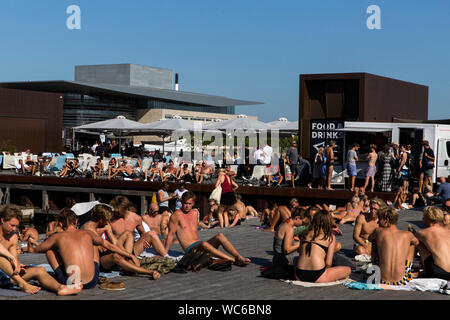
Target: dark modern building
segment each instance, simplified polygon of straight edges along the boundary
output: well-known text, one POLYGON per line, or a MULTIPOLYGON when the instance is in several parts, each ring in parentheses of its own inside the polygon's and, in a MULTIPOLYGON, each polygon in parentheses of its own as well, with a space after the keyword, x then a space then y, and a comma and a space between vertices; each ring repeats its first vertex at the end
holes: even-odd
MULTIPOLYGON (((312 146, 317 141, 311 141, 313 127, 332 128, 341 125, 345 121, 395 122, 397 118, 412 120, 428 120, 428 87, 426 86, 367 73, 341 73, 339 74, 310 74, 300 75, 299 117, 301 142, 300 153, 306 158, 310 158, 312 151, 312 146)), ((326 143, 333 137, 329 135, 326 143)))
MULTIPOLYGON (((7 107, 10 100, 9 94, 14 95, 27 93, 29 97, 33 95, 46 94, 52 94, 56 97, 61 97, 61 102, 58 119, 54 118, 53 128, 59 128, 64 131, 63 135, 66 145, 70 142, 71 128, 85 124, 114 118, 120 114, 131 120, 147 123, 177 115, 189 120, 210 121, 217 119, 225 120, 236 117, 235 112, 235 106, 260 104, 260 102, 245 101, 218 96, 179 91, 178 84, 173 81, 173 70, 130 64, 114 64, 109 65, 75 66, 75 81, 36 81, 0 83, 0 88, 11 89, 0 96, 0 117, 4 117, 2 121, 8 121, 6 117, 15 117, 19 123, 28 116, 22 111, 27 109, 40 110, 41 107, 34 98, 19 99, 14 108, 7 107), (4 109, 9 111, 4 113, 4 109)), ((8 129, 8 135, 17 143, 17 148, 31 147, 36 150, 59 151, 57 140, 61 142, 61 133, 51 137, 52 142, 43 145, 45 149, 41 149, 42 143, 36 144, 31 142, 24 145, 22 141, 29 140, 17 136, 8 129)), ((35 133, 40 139, 50 139, 44 131, 35 133)))

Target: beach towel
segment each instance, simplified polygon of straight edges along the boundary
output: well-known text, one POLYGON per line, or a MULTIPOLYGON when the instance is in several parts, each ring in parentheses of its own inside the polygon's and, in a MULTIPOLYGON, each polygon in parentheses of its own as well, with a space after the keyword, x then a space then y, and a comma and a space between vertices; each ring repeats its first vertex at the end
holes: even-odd
MULTIPOLYGON (((160 256, 159 255, 154 248, 150 248, 148 249, 143 251, 139 256, 139 258, 146 258, 144 257, 151 258, 156 256, 160 256)), ((172 259, 178 261, 183 257, 183 253, 177 251, 169 250, 168 255, 165 256, 172 259)))
POLYGON ((155 257, 150 258, 146 257, 141 259, 140 262, 140 267, 141 267, 147 270, 155 270, 161 274, 166 274, 168 273, 175 268, 176 264, 176 262, 172 259, 168 257, 155 256, 157 257, 155 257))
MULTIPOLYGON (((31 295, 31 294, 21 291, 20 288, 16 287, 14 287, 10 289, 1 289, 0 287, 0 296, 5 297, 14 298, 18 298, 31 295)), ((35 294, 38 294, 42 291, 39 291, 39 292, 35 294)))
POLYGON ((347 288, 361 290, 386 290, 409 291, 418 291, 425 292, 425 291, 445 294, 450 296, 450 282, 442 279, 432 278, 418 278, 410 281, 407 285, 403 286, 396 286, 380 284, 370 284, 362 282, 350 281, 343 283, 347 288))
POLYGON ((341 280, 336 281, 327 283, 317 283, 298 281, 286 280, 282 280, 280 281, 294 285, 305 287, 325 287, 338 285, 342 284, 347 281, 348 281, 348 277, 347 279, 341 280))

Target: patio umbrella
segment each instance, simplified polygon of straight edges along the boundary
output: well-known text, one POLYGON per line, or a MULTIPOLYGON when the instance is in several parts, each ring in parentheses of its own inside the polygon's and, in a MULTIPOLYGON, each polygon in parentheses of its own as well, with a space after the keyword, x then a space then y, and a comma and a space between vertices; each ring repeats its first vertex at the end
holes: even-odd
MULTIPOLYGON (((171 119, 162 119, 158 121, 153 122, 141 125, 137 130, 142 133, 145 132, 149 132, 154 134, 161 135, 163 139, 163 153, 164 151, 164 138, 170 135, 175 131, 187 131, 189 132, 194 131, 194 122, 187 120, 183 119, 179 116, 175 116, 171 119)), ((176 147, 176 140, 175 142, 175 149, 176 147)))
POLYGON ((215 122, 204 126, 204 129, 223 130, 251 129, 256 130, 270 130, 271 127, 265 123, 260 121, 248 118, 246 115, 240 115, 236 118, 219 122, 215 122))
POLYGON ((271 127, 280 131, 289 132, 294 132, 298 131, 298 121, 290 122, 287 118, 281 117, 283 118, 280 118, 276 121, 271 122, 267 123, 271 127))
POLYGON ((102 130, 111 131, 119 134, 119 149, 120 147, 122 134, 124 131, 136 129, 142 126, 142 124, 138 122, 126 119, 126 117, 122 116, 117 116, 116 118, 88 124, 79 126, 74 128, 76 130, 102 130))

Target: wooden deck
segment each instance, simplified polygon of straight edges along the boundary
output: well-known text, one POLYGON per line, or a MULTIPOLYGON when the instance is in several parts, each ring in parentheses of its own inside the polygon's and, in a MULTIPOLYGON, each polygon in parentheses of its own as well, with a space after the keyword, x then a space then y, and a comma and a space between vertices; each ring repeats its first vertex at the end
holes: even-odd
MULTIPOLYGON (((341 285, 331 287, 313 288, 307 288, 290 285, 277 280, 266 279, 259 276, 259 267, 270 265, 272 257, 272 250, 273 234, 255 230, 258 223, 257 219, 250 219, 243 225, 229 229, 218 229, 199 231, 202 240, 206 240, 218 232, 223 232, 241 253, 252 260, 251 264, 244 268, 234 266, 231 272, 217 272, 205 269, 201 270, 198 274, 193 273, 181 274, 170 273, 155 281, 139 276, 123 276, 113 279, 124 281, 126 286, 126 290, 117 292, 105 291, 98 288, 82 291, 79 295, 68 297, 57 297, 54 293, 42 292, 34 296, 19 297, 13 300, 110 300, 114 299, 127 300, 264 300, 308 300, 312 299, 355 300, 418 300, 450 300, 449 296, 436 293, 424 292, 378 291, 361 291, 348 289, 341 285)), ((351 225, 343 225, 342 230, 344 234, 337 239, 343 244, 343 250, 338 259, 351 264, 353 242, 351 225)), ((409 223, 421 229, 422 212, 410 210, 401 212, 400 217, 399 228, 406 229, 409 223)), ((46 263, 45 254, 25 254, 20 256, 21 263, 34 264, 46 263)), ((179 245, 175 245, 171 249, 179 251, 179 245)), ((1 301, 13 298, 0 297, 1 301)))

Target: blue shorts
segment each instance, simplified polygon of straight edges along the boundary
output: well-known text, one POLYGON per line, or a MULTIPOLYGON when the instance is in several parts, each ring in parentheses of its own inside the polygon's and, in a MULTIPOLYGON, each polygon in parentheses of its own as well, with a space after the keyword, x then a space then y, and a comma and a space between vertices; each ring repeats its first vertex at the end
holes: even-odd
POLYGON ((11 279, 4 271, 0 270, 0 288, 5 289, 9 289, 13 287, 14 287, 14 285, 11 281, 11 279))
POLYGON ((357 169, 356 165, 347 164, 347 174, 350 176, 356 176, 357 174, 357 169))
POLYGON ((185 254, 187 254, 191 252, 194 247, 201 243, 201 241, 196 241, 198 242, 195 242, 189 246, 189 247, 185 249, 185 254))
MULTIPOLYGON (((97 285, 99 277, 100 268, 98 263, 94 261, 95 271, 94 276, 92 280, 88 283, 84 284, 83 282, 83 289, 89 289, 93 288, 97 285)), ((55 278, 60 284, 67 285, 68 281, 68 279, 67 275, 63 270, 61 266, 60 266, 54 271, 55 273, 55 278)))

